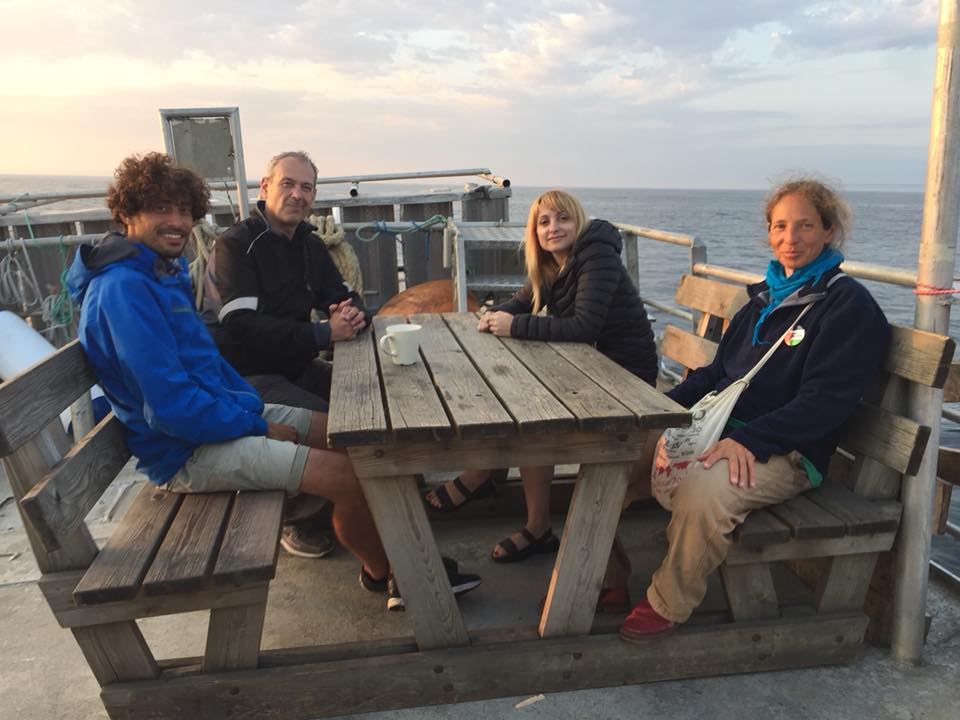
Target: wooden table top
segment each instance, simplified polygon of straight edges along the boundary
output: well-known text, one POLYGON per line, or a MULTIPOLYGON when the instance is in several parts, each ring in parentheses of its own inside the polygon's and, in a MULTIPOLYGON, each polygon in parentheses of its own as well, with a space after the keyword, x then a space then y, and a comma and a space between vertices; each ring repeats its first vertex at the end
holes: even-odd
POLYGON ((484 438, 563 432, 620 432, 688 424, 690 413, 586 343, 550 343, 502 338, 478 332, 476 315, 447 313, 375 318, 371 328, 353 340, 339 342, 335 345, 327 443, 333 448, 453 439, 472 440, 484 438), (376 345, 387 326, 403 321, 422 325, 421 362, 407 366, 395 365, 376 345))

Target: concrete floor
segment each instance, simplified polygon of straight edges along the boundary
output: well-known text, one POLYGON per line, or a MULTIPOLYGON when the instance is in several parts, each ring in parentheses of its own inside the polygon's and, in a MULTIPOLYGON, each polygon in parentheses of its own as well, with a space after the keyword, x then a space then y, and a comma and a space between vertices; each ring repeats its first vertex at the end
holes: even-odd
MULTIPOLYGON (((960 596, 941 582, 932 579, 929 606, 933 620, 923 666, 902 667, 889 660, 886 651, 868 647, 852 666, 679 681, 553 694, 517 709, 526 696, 364 715, 370 720, 525 718, 677 718, 683 720, 764 718, 882 718, 938 720, 960 719, 960 596)), ((101 720, 106 718, 94 679, 70 633, 58 627, 36 585, 37 572, 23 533, 11 526, 0 534, 0 720, 36 720, 58 718, 101 720)), ((364 592, 357 584, 357 564, 340 549, 324 560, 305 560, 281 554, 278 576, 272 585, 265 630, 265 647, 272 648, 412 634, 406 614, 385 612, 384 597, 364 592)), ((491 545, 517 524, 511 517, 460 523, 436 523, 435 530, 443 553, 457 558, 466 569, 482 573, 485 584, 460 601, 468 628, 537 623, 537 603, 545 589, 553 557, 539 557, 520 565, 498 565, 486 558, 491 545)), ((206 614, 196 614, 142 621, 141 626, 157 657, 201 655, 206 614)), ((624 536, 635 566, 632 589, 637 598, 663 551, 662 524, 651 514, 631 521, 624 536)), ((112 518, 104 516, 93 527, 95 537, 107 536, 112 518)), ((715 586, 705 602, 706 609, 723 607, 715 586)))

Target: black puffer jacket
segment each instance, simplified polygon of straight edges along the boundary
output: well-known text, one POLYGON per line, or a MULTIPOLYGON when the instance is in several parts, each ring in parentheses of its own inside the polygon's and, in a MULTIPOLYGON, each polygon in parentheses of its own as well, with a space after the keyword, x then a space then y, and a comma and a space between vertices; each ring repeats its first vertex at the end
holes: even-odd
POLYGON ((622 240, 616 228, 605 220, 593 220, 576 242, 567 261, 552 286, 543 289, 542 296, 547 315, 532 315, 532 291, 529 282, 509 301, 492 309, 514 314, 510 332, 513 338, 592 343, 602 353, 651 384, 655 383, 658 369, 655 343, 649 320, 635 286, 621 261, 622 240))

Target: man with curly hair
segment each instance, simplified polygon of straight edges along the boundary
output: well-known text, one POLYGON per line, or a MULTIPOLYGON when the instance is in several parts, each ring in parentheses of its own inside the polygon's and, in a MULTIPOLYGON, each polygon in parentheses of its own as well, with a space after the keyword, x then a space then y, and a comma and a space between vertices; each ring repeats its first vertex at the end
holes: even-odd
POLYGON ((249 489, 277 489, 325 497, 334 502, 333 527, 342 544, 361 561, 361 584, 369 590, 386 591, 389 564, 348 455, 325 448, 326 414, 305 409, 263 403, 255 390, 222 357, 193 306, 185 260, 180 257, 195 222, 208 213, 209 191, 200 177, 159 152, 126 158, 117 170, 106 200, 115 220, 126 232, 108 234, 98 246, 81 245, 67 279, 74 298, 82 307, 78 337, 119 421, 125 426, 127 444, 138 459, 138 468, 159 486, 183 493, 249 489))
MULTIPOLYGON (((260 394, 265 401, 326 412, 329 406, 330 368, 317 355, 337 341, 351 339, 370 323, 360 295, 345 283, 323 241, 314 234, 315 228, 306 222, 316 196, 317 167, 305 152, 288 150, 271 158, 260 184, 260 198, 250 217, 234 225, 217 239, 205 281, 204 315, 211 333, 225 358, 260 394), (323 320, 313 320, 313 311, 319 311, 323 320)), ((305 499, 291 504, 291 514, 280 538, 286 551, 302 557, 322 557, 333 549, 322 513, 314 515, 305 499)))

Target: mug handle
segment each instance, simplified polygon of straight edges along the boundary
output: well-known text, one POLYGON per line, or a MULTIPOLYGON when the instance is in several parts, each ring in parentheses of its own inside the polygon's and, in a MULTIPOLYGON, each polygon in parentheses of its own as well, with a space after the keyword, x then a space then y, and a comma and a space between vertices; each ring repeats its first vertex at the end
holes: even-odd
POLYGON ((380 349, 386 354, 393 357, 397 357, 398 353, 399 352, 393 351, 386 346, 392 342, 394 338, 390 335, 385 335, 380 338, 379 343, 380 349))

